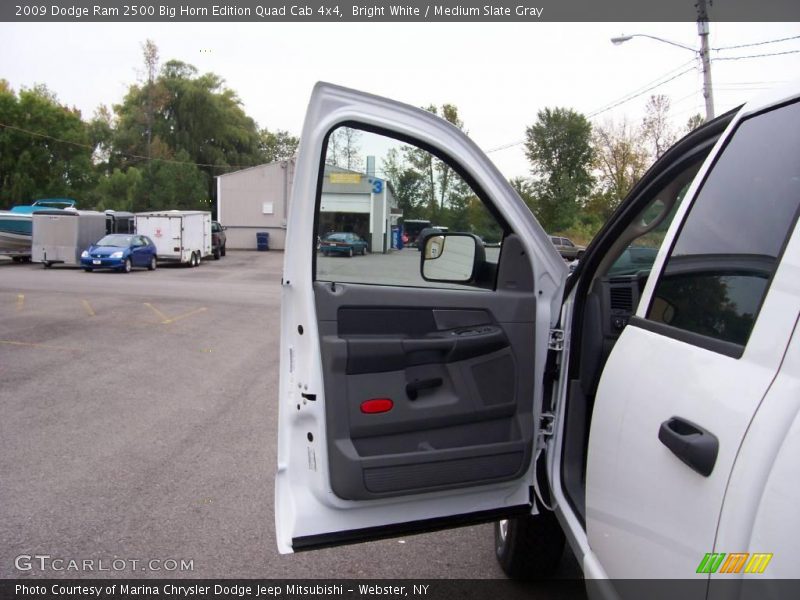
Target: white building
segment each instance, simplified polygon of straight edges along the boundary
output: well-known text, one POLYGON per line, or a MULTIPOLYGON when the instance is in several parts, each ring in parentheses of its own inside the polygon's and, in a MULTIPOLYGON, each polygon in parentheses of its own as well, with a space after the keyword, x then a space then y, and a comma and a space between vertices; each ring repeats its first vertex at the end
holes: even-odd
MULTIPOLYGON (((227 229, 227 247, 233 249, 256 249, 256 232, 269 232, 271 249, 284 249, 286 223, 295 167, 294 159, 249 168, 217 177, 217 218, 227 229)), ((320 236, 331 231, 347 231, 355 233, 367 240, 372 252, 385 252, 391 247, 391 228, 399 216, 396 212, 397 204, 390 185, 384 180, 372 175, 330 166, 325 166, 318 230, 320 236)), ((374 164, 374 160, 368 159, 368 165, 374 164)))

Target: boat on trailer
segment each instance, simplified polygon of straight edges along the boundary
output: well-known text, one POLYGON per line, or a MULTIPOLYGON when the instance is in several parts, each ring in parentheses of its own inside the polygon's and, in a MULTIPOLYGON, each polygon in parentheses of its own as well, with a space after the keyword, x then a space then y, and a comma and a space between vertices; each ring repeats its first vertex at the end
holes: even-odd
POLYGON ((72 199, 60 198, 37 200, 30 205, 21 205, 12 207, 10 211, 0 211, 0 255, 10 256, 16 261, 29 260, 32 252, 33 214, 45 210, 75 210, 76 201, 72 199))

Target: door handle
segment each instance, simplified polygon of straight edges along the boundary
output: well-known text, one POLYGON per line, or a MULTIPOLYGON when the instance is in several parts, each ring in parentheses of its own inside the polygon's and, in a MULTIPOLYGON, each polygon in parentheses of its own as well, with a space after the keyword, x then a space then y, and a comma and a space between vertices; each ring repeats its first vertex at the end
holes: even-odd
POLYGON ((712 472, 717 458, 719 445, 717 437, 703 428, 680 417, 672 417, 661 424, 658 435, 659 440, 685 464, 707 478, 712 472))
POLYGON ((420 391, 440 387, 443 383, 443 379, 438 377, 429 379, 417 380, 411 382, 406 385, 406 394, 410 400, 417 400, 420 391))

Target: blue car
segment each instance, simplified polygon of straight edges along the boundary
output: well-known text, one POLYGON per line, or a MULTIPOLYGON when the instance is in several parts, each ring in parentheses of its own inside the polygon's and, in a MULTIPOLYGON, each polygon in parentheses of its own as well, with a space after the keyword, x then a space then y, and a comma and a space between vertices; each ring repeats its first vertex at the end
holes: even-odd
POLYGON ((321 240, 319 248, 326 257, 330 254, 341 254, 351 257, 355 254, 365 255, 367 250, 367 242, 357 235, 349 232, 335 232, 327 235, 321 240))
POLYGON ((156 270, 157 260, 156 248, 152 241, 146 236, 131 234, 109 234, 104 237, 84 251, 81 256, 81 267, 89 273, 95 269, 112 269, 127 273, 131 271, 133 267, 142 267, 151 270, 156 270))

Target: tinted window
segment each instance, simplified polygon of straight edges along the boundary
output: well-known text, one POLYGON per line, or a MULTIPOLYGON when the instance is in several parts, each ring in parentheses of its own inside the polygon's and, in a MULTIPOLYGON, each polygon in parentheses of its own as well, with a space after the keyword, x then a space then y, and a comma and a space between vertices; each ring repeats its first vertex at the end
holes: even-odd
POLYGON ((748 119, 741 124, 703 184, 678 236, 656 288, 646 318, 684 330, 740 345, 746 344, 787 236, 792 231, 800 198, 800 104, 795 103, 748 119))

